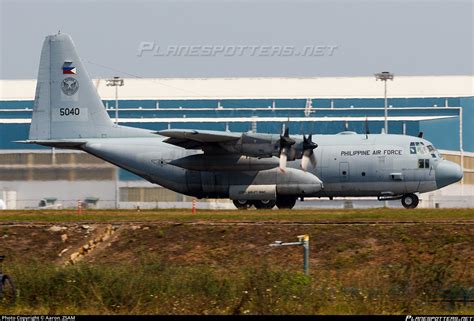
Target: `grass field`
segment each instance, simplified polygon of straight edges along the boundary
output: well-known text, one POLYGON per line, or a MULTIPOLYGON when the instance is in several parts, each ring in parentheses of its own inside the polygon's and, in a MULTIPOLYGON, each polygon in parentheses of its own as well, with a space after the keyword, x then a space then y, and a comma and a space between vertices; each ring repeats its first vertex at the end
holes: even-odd
POLYGON ((245 211, 227 210, 199 210, 194 214, 189 210, 143 210, 139 211, 133 210, 86 210, 79 214, 74 210, 55 210, 43 211, 39 210, 31 211, 20 210, 14 211, 0 211, 0 222, 69 222, 86 221, 109 222, 144 221, 173 221, 177 222, 205 220, 222 221, 228 220, 249 221, 311 221, 328 220, 341 221, 364 220, 374 220, 387 221, 392 220, 403 221, 448 220, 454 219, 459 220, 474 219, 474 209, 419 209, 415 210, 378 208, 380 209, 371 209, 305 210, 249 210, 245 211))
POLYGON ((308 314, 474 314, 474 210, 408 210, 378 209, 373 210, 263 211, 200 211, 196 214, 183 210, 135 211, 87 211, 80 215, 73 211, 1 211, 0 217, 0 242, 2 253, 7 255, 3 270, 13 277, 19 290, 15 304, 0 303, 0 314, 308 314), (102 233, 106 225, 93 222, 123 222, 114 226, 114 234, 73 265, 64 265, 68 256, 102 233), (267 246, 276 240, 294 241, 299 234, 310 234, 310 277, 302 274, 302 249, 294 247, 274 248, 267 246), (271 224, 278 222, 330 222, 348 224, 298 225, 271 224), (261 225, 226 225, 227 222, 257 222, 261 225), (418 222, 418 224, 397 224, 397 222, 418 222), (364 225, 350 224, 365 221, 371 223, 364 225), (388 220, 394 224, 375 224, 388 220), (17 226, 8 222, 24 222, 17 226))

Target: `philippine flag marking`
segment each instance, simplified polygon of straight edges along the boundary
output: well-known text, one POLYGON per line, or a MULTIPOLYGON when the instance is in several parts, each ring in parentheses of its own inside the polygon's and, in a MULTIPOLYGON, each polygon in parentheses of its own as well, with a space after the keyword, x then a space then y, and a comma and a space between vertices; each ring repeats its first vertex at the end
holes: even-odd
POLYGON ((73 66, 72 62, 69 61, 65 61, 62 68, 63 72, 63 74, 76 74, 76 67, 73 66))

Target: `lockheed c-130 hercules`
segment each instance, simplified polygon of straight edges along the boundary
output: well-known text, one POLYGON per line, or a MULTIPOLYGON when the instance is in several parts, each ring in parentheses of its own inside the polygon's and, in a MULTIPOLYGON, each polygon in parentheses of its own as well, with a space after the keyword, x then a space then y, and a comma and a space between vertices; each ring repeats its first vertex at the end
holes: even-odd
POLYGON ((419 201, 417 194, 435 190, 461 180, 464 175, 460 166, 444 159, 430 142, 420 137, 386 134, 358 134, 351 132, 329 135, 290 136, 288 126, 282 134, 238 133, 222 131, 172 129, 155 131, 116 125, 111 121, 93 84, 76 51, 71 37, 65 34, 46 36, 42 50, 32 119, 28 140, 22 142, 84 151, 173 191, 199 198, 231 198, 238 209, 253 206, 259 209, 266 208, 293 208, 297 199, 308 197, 376 197, 380 200, 400 199, 405 208, 415 208, 419 201))

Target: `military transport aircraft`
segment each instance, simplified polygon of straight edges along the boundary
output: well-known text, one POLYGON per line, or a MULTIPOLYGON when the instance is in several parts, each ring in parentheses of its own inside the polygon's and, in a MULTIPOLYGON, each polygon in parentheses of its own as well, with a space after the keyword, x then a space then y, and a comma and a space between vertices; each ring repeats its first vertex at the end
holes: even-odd
POLYGON ((400 199, 405 208, 415 208, 420 200, 416 194, 435 190, 458 181, 463 177, 462 169, 457 164, 443 159, 433 145, 423 138, 401 135, 377 134, 357 134, 353 132, 344 132, 334 135, 290 136, 288 126, 281 134, 239 133, 204 130, 191 130, 174 129, 155 131, 115 125, 110 119, 87 72, 76 51, 71 37, 65 34, 47 36, 44 42, 41 57, 32 120, 28 140, 22 142, 54 147, 81 150, 138 175, 151 182, 180 193, 200 198, 231 198, 238 209, 254 206, 259 209, 266 208, 293 208, 297 199, 308 197, 353 197, 372 196, 382 200, 400 199))

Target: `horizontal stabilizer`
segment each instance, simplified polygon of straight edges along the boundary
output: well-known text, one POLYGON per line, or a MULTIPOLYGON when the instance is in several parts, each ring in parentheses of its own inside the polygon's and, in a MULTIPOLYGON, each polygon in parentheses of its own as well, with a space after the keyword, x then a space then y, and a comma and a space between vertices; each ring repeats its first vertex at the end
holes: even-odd
POLYGON ((44 146, 61 148, 76 149, 80 149, 81 146, 87 143, 87 141, 81 140, 28 140, 25 140, 21 141, 14 141, 15 143, 28 144, 36 144, 44 146))

